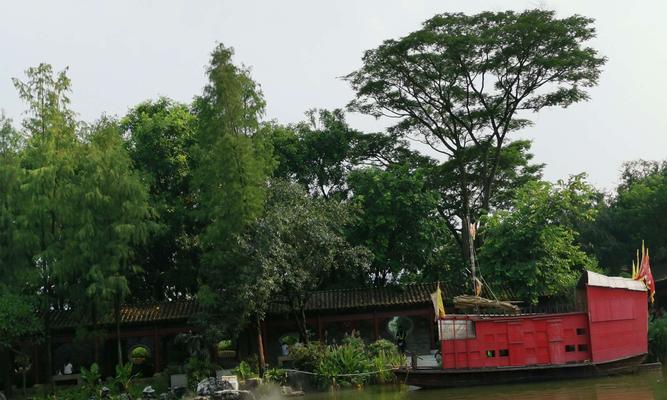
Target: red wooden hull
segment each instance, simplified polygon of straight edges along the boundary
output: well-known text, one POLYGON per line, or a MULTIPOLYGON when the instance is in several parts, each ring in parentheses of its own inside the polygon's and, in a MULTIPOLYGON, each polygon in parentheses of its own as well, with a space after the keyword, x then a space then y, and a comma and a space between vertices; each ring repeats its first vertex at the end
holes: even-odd
POLYGON ((588 378, 633 373, 637 372, 641 363, 646 359, 646 353, 642 354, 604 362, 596 363, 587 362, 558 365, 484 368, 472 369, 401 369, 395 372, 400 381, 406 384, 423 388, 440 388, 470 386, 533 382, 542 381, 567 379, 588 378))

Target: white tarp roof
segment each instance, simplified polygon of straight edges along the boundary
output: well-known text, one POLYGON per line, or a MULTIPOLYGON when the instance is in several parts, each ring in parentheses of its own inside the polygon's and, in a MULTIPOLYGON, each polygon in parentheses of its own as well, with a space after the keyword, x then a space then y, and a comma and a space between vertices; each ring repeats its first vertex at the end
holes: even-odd
POLYGON ((643 282, 628 278, 618 277, 610 277, 587 270, 580 280, 580 284, 585 283, 590 286, 614 288, 624 289, 638 291, 646 291, 647 289, 643 282))

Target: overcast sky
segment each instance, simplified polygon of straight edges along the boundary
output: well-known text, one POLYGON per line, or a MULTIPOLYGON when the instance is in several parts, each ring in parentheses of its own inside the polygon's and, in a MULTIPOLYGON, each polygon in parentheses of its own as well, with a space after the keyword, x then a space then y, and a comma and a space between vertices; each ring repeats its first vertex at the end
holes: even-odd
MULTIPOLYGON (((11 84, 11 77, 23 77, 24 69, 46 61, 58 69, 68 66, 73 85, 72 106, 83 120, 92 121, 104 113, 121 116, 132 106, 144 100, 164 96, 188 103, 204 84, 204 68, 216 41, 236 49, 236 61, 251 66, 253 78, 261 84, 267 103, 267 118, 286 123, 300 121, 308 108, 341 108, 354 96, 348 84, 338 78, 360 67, 362 51, 375 47, 386 39, 399 37, 419 28, 422 22, 437 13, 456 11, 470 13, 541 7, 555 10, 561 18, 575 13, 595 18, 598 37, 590 44, 609 58, 598 86, 590 91, 591 100, 565 109, 549 109, 534 116, 535 125, 521 135, 533 139, 536 161, 546 163, 545 177, 554 180, 576 173, 587 172, 592 183, 602 188, 612 188, 616 183, 621 163, 627 159, 667 159, 667 86, 664 69, 667 65, 667 0, 541 1, 537 0, 345 1, 267 1, 58 1, 0 0, 0 108, 18 123, 24 108, 11 84)), ((356 128, 368 131, 382 130, 385 122, 358 115, 349 115, 349 121, 356 128)))

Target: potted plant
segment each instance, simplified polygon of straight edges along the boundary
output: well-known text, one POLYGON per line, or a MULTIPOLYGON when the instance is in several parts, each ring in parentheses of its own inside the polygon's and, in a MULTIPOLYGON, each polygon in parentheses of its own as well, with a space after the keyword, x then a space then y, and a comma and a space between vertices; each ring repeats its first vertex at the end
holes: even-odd
POLYGON ((132 363, 136 365, 140 365, 144 363, 149 357, 150 356, 150 352, 148 348, 144 346, 137 346, 132 349, 130 357, 132 361, 132 363))
POLYGON ((298 343, 298 339, 294 336, 289 335, 285 335, 280 339, 281 345, 281 351, 283 356, 288 356, 291 347, 298 343))
POLYGON ((218 357, 223 358, 232 358, 236 357, 236 351, 232 349, 232 341, 230 340, 221 340, 217 345, 217 351, 218 357))

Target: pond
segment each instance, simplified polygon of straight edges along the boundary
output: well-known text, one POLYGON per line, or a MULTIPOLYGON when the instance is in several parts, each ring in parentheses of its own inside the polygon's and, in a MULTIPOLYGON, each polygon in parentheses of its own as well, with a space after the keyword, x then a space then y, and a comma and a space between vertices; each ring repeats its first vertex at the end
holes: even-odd
POLYGON ((639 374, 615 377, 580 380, 525 384, 432 390, 413 390, 403 387, 369 387, 363 390, 340 390, 335 392, 317 393, 310 393, 301 399, 308 400, 499 400, 503 399, 520 400, 601 400, 605 399, 632 400, 667 400, 667 385, 664 372, 644 372, 639 374))

